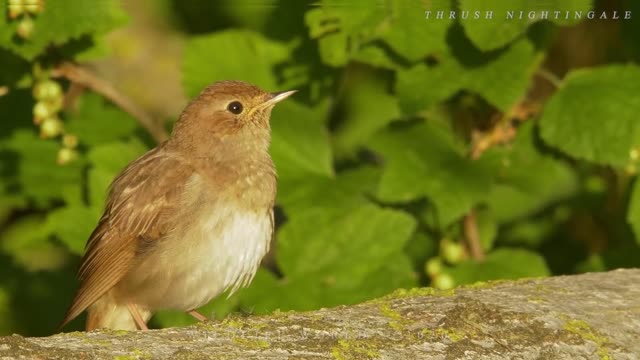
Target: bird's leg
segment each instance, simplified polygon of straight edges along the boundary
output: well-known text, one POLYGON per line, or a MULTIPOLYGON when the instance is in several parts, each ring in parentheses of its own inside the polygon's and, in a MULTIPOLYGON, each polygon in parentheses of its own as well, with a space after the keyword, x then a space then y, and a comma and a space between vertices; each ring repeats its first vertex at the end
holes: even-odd
POLYGON ((130 302, 127 303, 128 309, 134 320, 136 324, 140 330, 149 330, 149 329, 146 324, 138 310, 135 304, 134 304, 130 302))
POLYGON ((200 321, 205 321, 209 320, 207 317, 200 313, 196 310, 192 310, 187 312, 196 319, 200 321))

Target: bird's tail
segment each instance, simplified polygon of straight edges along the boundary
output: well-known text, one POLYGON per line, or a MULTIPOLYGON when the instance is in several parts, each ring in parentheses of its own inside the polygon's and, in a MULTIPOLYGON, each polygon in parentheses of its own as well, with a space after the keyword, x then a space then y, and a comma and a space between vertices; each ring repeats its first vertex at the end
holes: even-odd
MULTIPOLYGON (((128 305, 115 302, 109 291, 91 306, 87 310, 86 331, 102 328, 107 328, 117 330, 134 330, 139 329, 128 305)), ((148 321, 151 316, 149 311, 138 309, 144 323, 148 321)))

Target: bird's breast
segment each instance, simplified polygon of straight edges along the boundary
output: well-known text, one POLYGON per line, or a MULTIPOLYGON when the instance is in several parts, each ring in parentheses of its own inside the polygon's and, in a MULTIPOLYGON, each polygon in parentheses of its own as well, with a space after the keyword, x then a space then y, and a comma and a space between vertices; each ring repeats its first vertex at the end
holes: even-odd
POLYGON ((180 220, 171 232, 167 234, 132 272, 127 286, 129 294, 135 294, 136 302, 152 310, 167 308, 187 311, 199 307, 226 290, 234 291, 250 282, 257 270, 261 260, 268 250, 273 230, 273 212, 270 204, 262 203, 250 208, 240 203, 233 197, 221 197, 203 184, 203 179, 195 174, 187 186, 180 212, 176 215, 180 220))

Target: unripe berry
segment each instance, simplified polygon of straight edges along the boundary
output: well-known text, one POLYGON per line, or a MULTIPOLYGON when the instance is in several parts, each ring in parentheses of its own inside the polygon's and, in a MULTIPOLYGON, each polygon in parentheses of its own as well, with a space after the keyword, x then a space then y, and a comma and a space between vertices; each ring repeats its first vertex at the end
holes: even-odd
POLYGON ((75 150, 68 148, 62 148, 58 150, 57 159, 57 163, 60 165, 64 165, 72 161, 77 157, 77 153, 75 150))
POLYGON ((448 239, 444 239, 440 245, 440 253, 445 261, 451 264, 456 264, 462 262, 466 257, 466 253, 464 247, 460 244, 456 242, 452 241, 448 239))
POLYGON ((72 134, 65 134, 62 141, 64 146, 67 148, 73 149, 73 148, 77 147, 78 143, 78 137, 72 134))
POLYGON ((40 101, 34 105, 33 110, 33 119, 35 124, 41 124, 43 120, 50 117, 55 114, 55 111, 52 111, 52 110, 48 103, 40 101))
POLYGON ((23 39, 28 39, 32 36, 34 29, 35 25, 33 20, 29 17, 24 17, 18 24, 17 29, 16 27, 16 32, 19 37, 23 39))
POLYGON ((442 269, 443 265, 441 259, 438 257, 433 257, 426 262, 425 267, 425 271, 428 276, 432 278, 436 277, 436 276, 442 272, 442 269))
POLYGON ((625 168, 625 172, 629 175, 635 175, 638 171, 636 165, 632 164, 628 164, 625 168))
POLYGON ((31 0, 33 1, 28 1, 24 6, 25 10, 28 12, 32 14, 36 14, 40 13, 43 9, 43 1, 41 0, 31 0))
POLYGON ((9 0, 8 5, 9 14, 8 15, 10 19, 15 19, 21 15, 25 10, 23 3, 23 0, 9 0))
POLYGON ((24 9, 21 7, 14 7, 10 6, 9 9, 8 15, 10 19, 15 19, 18 17, 23 13, 24 9))
POLYGON ((439 275, 434 278, 432 282, 432 286, 435 288, 445 290, 451 289, 456 286, 455 281, 451 275, 444 273, 440 273, 439 275))
POLYGON ((45 139, 55 137, 61 134, 63 130, 63 124, 58 118, 54 117, 50 117, 45 119, 40 126, 40 137, 45 139))
POLYGON ((60 85, 56 82, 48 79, 37 83, 36 84, 33 89, 33 97, 39 100, 56 101, 60 101, 62 97, 62 89, 60 85))
POLYGON ((58 97, 51 99, 46 102, 49 107, 52 111, 57 113, 58 112, 62 109, 64 98, 63 100, 63 96, 58 96, 58 97))

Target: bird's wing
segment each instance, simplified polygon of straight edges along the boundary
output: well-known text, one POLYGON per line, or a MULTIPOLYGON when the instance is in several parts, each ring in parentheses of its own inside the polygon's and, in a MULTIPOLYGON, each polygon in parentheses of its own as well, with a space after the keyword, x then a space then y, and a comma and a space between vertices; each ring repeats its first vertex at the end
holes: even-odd
POLYGON ((161 146, 149 152, 131 164, 116 178, 111 186, 104 214, 89 239, 78 275, 81 285, 63 321, 61 327, 76 317, 108 291, 126 274, 133 262, 136 252, 141 251, 140 246, 148 246, 172 228, 172 220, 170 216, 177 204, 188 178, 193 174, 192 168, 183 161, 166 153, 161 146))

